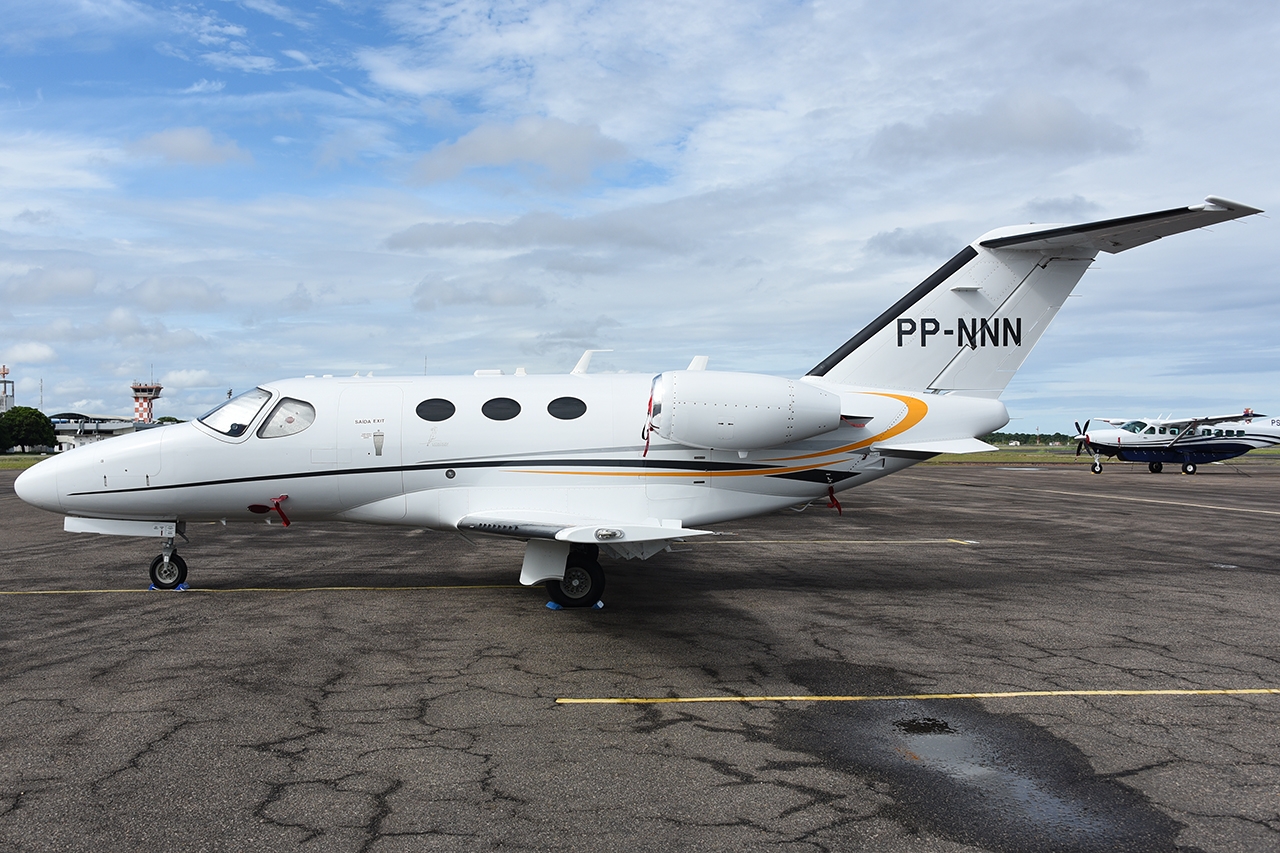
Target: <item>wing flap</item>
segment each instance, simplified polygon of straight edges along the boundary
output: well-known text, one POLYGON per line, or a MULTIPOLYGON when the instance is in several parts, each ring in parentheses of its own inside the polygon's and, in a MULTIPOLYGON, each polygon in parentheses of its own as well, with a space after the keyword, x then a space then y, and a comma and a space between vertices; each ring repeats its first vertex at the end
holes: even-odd
POLYGON ((975 438, 956 438, 958 439, 891 442, 875 445, 874 449, 878 451, 931 454, 962 454, 995 451, 999 448, 975 438))
POLYGON ((462 531, 524 539, 539 539, 571 543, 592 544, 616 550, 621 546, 637 543, 664 543, 693 536, 712 535, 713 531, 685 528, 679 520, 663 519, 647 519, 642 522, 621 522, 603 519, 536 517, 533 513, 523 518, 511 513, 476 513, 460 519, 455 526, 462 531))

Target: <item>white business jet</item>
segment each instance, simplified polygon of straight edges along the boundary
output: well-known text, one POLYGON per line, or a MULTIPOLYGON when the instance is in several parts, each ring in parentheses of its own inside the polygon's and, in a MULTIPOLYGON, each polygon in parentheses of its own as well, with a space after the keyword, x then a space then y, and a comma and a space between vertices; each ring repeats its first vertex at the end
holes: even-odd
POLYGON ((801 378, 705 370, 706 359, 654 376, 588 374, 589 352, 568 375, 497 375, 491 370, 464 377, 310 377, 265 383, 189 423, 166 426, 71 450, 28 469, 16 480, 16 492, 30 504, 65 515, 66 531, 157 537, 163 544, 149 571, 155 588, 174 588, 185 583, 187 569, 174 544, 194 522, 273 521, 283 524, 342 520, 509 537, 527 542, 519 580, 526 585, 545 583, 552 599, 563 606, 590 606, 599 601, 605 580, 597 558, 648 558, 680 540, 711 533, 700 527, 823 499, 838 508, 836 493, 877 479, 939 454, 994 450, 979 439, 1008 423, 1006 407, 997 399, 1099 251, 1115 253, 1178 233, 1261 212, 1251 207, 1211 196, 1202 204, 1081 225, 1004 227, 979 237, 801 378))
POLYGON ((1107 428, 1090 430, 1088 420, 1082 429, 1077 423, 1077 457, 1084 449, 1093 455, 1091 470, 1094 474, 1102 472, 1102 457, 1112 457, 1129 462, 1147 462, 1150 473, 1161 473, 1164 463, 1180 463, 1183 474, 1195 474, 1198 464, 1221 461, 1242 455, 1252 450, 1280 444, 1280 420, 1245 409, 1243 413, 1182 419, 1152 418, 1131 420, 1103 419, 1107 428))

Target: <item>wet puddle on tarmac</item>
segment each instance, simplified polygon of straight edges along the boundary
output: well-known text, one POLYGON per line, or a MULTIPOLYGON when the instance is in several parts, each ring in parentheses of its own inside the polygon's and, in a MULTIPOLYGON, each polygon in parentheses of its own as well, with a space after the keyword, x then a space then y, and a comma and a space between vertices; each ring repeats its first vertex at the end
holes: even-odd
MULTIPOLYGON (((884 815, 905 826, 1002 853, 1042 851, 1173 851, 1180 824, 1154 808, 1142 794, 1094 771, 1085 755, 1074 745, 1015 715, 990 713, 973 700, 906 701, 825 702, 779 713, 774 743, 820 756, 841 769, 887 783, 896 805, 884 815)), ((912 686, 888 670, 813 661, 789 674, 816 695, 913 693, 912 686)))

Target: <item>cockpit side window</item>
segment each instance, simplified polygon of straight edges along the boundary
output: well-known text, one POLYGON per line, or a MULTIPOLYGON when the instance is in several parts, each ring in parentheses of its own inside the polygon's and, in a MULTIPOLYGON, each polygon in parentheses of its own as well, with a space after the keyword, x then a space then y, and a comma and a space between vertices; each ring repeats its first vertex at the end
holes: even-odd
POLYGON ((1147 423, 1140 421, 1132 421, 1123 425, 1121 429, 1137 434, 1147 427, 1147 423))
POLYGON ((256 434, 262 439, 286 436, 298 433, 304 430, 314 422, 316 414, 313 406, 305 401, 286 397, 280 400, 256 434))
POLYGON ((1145 434, 1154 434, 1156 433, 1156 429, 1153 425, 1153 427, 1149 427, 1146 429, 1145 434))
POLYGON ((231 399, 216 407, 198 419, 201 423, 218 432, 233 437, 243 436, 251 423, 271 397, 270 393, 260 388, 254 389, 231 399))

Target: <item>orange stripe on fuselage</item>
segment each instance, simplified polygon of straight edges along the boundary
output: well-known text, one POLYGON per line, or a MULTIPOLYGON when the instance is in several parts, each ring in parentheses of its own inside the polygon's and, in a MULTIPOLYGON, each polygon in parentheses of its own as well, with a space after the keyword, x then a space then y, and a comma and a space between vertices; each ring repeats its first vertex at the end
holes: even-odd
MULTIPOLYGON (((830 462, 823 462, 786 467, 769 467, 731 471, 682 471, 674 472, 628 471, 607 472, 599 471, 555 471, 520 469, 510 469, 519 473, 569 475, 604 477, 654 477, 687 478, 729 477, 776 475, 821 468, 830 462)), ((858 442, 824 451, 790 457, 783 457, 773 461, 796 461, 836 455, 855 451, 900 434, 917 425, 928 413, 928 406, 922 399, 889 393, 867 392, 901 401, 908 409, 903 419, 883 432, 858 442)))

